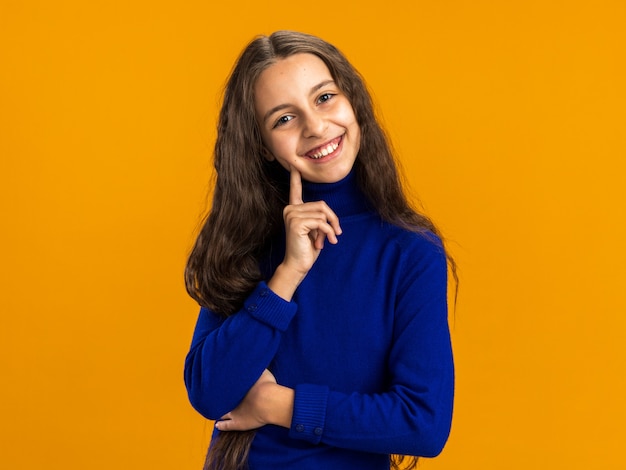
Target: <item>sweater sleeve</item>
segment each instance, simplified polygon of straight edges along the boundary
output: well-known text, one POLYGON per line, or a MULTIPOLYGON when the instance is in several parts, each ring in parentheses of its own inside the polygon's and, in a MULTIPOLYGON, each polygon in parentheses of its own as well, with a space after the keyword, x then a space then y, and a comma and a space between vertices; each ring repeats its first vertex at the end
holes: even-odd
POLYGON ((345 393, 334 391, 326 384, 301 384, 296 386, 293 419, 289 433, 291 437, 315 444, 322 443, 341 448, 372 452, 433 457, 441 452, 450 432, 454 390, 454 369, 447 315, 447 264, 442 248, 433 245, 426 255, 422 253, 414 256, 408 253, 404 263, 394 314, 394 338, 388 358, 389 386, 380 394, 345 393))
POLYGON ((206 308, 201 308, 195 329, 190 349, 185 361, 184 375, 185 383, 192 406, 201 414, 209 419, 215 420, 234 409, 270 363, 276 352, 282 335, 287 328, 296 311, 295 304, 284 300, 272 292, 262 281, 245 301, 241 310, 225 319, 206 308))

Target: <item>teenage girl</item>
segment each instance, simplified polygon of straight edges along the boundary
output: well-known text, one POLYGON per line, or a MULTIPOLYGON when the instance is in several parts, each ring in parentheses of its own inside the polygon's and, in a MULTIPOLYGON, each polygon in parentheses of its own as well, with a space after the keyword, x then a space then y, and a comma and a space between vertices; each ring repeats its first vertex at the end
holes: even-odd
POLYGON ((335 47, 311 35, 283 31, 253 40, 241 54, 226 85, 214 154, 217 175, 212 207, 189 258, 185 273, 188 292, 202 306, 185 365, 185 381, 192 405, 206 418, 216 421, 205 469, 337 469, 380 470, 395 467, 408 455, 413 466, 417 457, 439 455, 449 435, 453 408, 454 370, 447 317, 447 261, 455 268, 432 221, 409 206, 401 188, 390 146, 374 115, 371 99, 359 74, 335 47))

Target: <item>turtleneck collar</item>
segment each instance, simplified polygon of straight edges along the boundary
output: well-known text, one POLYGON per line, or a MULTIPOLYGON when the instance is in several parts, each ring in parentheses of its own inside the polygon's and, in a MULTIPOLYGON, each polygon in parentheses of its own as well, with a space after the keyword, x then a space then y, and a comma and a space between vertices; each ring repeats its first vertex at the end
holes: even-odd
POLYGON ((307 181, 303 181, 303 200, 306 202, 312 202, 321 200, 325 201, 332 210, 336 213, 339 218, 373 211, 366 196, 359 187, 354 169, 346 177, 339 181, 334 183, 312 183, 307 181))

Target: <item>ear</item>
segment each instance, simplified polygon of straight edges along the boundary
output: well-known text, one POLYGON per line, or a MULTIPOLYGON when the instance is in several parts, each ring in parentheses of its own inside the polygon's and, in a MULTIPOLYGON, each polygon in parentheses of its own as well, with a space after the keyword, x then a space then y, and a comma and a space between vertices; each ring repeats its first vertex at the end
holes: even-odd
POLYGON ((268 147, 263 146, 262 149, 262 156, 268 161, 274 161, 275 159, 274 155, 266 148, 268 147))

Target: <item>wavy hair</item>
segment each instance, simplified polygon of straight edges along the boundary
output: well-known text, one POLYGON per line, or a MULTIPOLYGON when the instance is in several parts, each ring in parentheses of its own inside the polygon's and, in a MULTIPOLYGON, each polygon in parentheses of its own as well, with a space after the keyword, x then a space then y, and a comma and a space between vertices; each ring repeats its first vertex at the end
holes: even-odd
MULTIPOLYGON (((246 298, 262 278, 259 261, 270 239, 283 230, 282 212, 287 202, 287 188, 276 176, 271 163, 264 158, 265 149, 255 115, 254 86, 261 73, 277 61, 295 54, 308 53, 319 57, 328 68, 339 89, 345 94, 352 106, 361 131, 361 145, 354 166, 359 186, 383 220, 419 233, 433 233, 441 238, 440 232, 428 217, 412 208, 403 192, 391 146, 375 115, 371 97, 361 76, 336 47, 317 37, 297 32, 279 31, 267 36, 259 36, 249 43, 237 60, 225 87, 214 153, 216 176, 212 207, 203 224, 189 257, 185 271, 185 283, 189 295, 202 305, 225 317, 238 311, 246 298)), ((204 470, 240 470, 245 469, 254 431, 241 432, 223 432, 210 446, 204 470)), ((391 466, 396 469, 405 456, 391 456, 391 466)), ((453 276, 457 279, 455 261, 447 255, 453 276)), ((418 458, 410 457, 409 468, 415 468, 418 458)))

